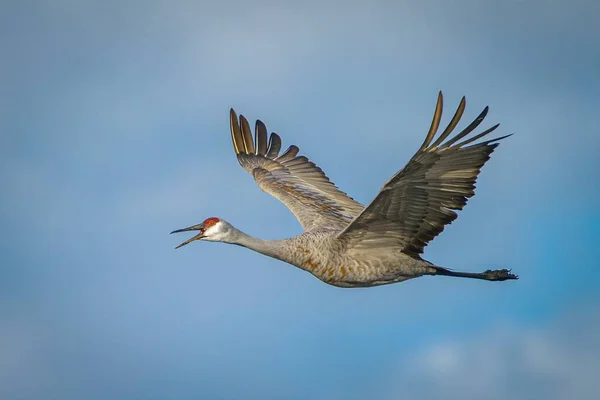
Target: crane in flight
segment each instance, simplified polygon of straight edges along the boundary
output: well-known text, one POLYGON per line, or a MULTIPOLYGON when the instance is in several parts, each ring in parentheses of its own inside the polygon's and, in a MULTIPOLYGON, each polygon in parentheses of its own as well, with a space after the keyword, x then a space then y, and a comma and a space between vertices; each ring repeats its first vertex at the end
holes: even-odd
POLYGON ((488 107, 472 122, 458 134, 450 137, 462 116, 467 102, 463 97, 456 112, 443 132, 436 138, 442 114, 443 97, 440 91, 431 125, 423 144, 405 166, 385 183, 373 201, 365 207, 337 188, 317 165, 304 156, 299 156, 299 147, 292 145, 280 155, 281 137, 275 133, 268 135, 266 125, 258 119, 255 124, 254 139, 247 119, 242 115, 238 118, 234 110, 230 109, 230 127, 234 150, 241 166, 252 175, 259 187, 285 204, 305 230, 301 235, 281 240, 262 240, 243 233, 221 218, 212 217, 199 224, 171 232, 198 231, 196 235, 175 248, 181 247, 197 240, 229 243, 242 246, 301 268, 328 284, 340 287, 367 287, 394 283, 426 275, 438 275, 496 281, 519 279, 509 269, 489 270, 480 273, 460 272, 436 265, 420 257, 425 246, 457 218, 456 210, 461 210, 474 194, 475 184, 479 172, 501 140, 511 135, 476 142, 497 128, 499 124, 473 136, 469 136, 487 116, 488 107))

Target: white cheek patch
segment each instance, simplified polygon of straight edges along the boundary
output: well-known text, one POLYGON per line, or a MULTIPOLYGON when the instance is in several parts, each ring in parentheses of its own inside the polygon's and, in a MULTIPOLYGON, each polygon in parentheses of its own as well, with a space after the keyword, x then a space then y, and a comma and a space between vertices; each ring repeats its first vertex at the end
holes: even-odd
POLYGON ((205 236, 209 236, 217 235, 219 232, 219 224, 221 223, 217 223, 213 225, 206 228, 203 233, 204 233, 205 236))

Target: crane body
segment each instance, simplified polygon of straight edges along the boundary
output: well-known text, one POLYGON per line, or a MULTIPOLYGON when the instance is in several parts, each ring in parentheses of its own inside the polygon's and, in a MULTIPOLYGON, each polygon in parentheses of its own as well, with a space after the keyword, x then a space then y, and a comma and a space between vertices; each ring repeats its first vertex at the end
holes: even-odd
POLYGON ((464 112, 466 101, 463 96, 457 111, 443 132, 436 137, 443 109, 443 98, 440 91, 430 129, 422 145, 406 166, 387 181, 373 201, 365 207, 337 188, 317 165, 304 156, 298 156, 299 148, 293 145, 280 155, 281 139, 276 133, 267 134, 266 126, 258 119, 253 136, 247 120, 230 109, 230 123, 232 142, 240 165, 252 175, 261 189, 283 202, 296 217, 304 229, 303 233, 292 238, 277 240, 262 240, 246 234, 220 218, 212 217, 199 224, 171 232, 198 231, 197 235, 182 243, 177 248, 197 240, 224 242, 242 246, 301 268, 326 283, 340 287, 366 287, 394 283, 426 275, 440 275, 496 281, 519 279, 507 269, 489 270, 480 273, 458 272, 434 264, 421 257, 425 246, 458 216, 454 210, 461 210, 474 193, 476 177, 500 141, 509 135, 481 142, 477 141, 496 129, 497 125, 469 138, 470 133, 483 121, 488 111, 487 107, 475 120, 459 133, 449 138, 464 112))

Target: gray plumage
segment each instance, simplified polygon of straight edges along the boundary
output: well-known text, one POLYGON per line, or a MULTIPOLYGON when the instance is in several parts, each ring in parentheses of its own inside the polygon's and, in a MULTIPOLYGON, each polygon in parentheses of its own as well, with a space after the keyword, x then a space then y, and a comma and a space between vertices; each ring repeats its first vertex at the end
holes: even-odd
POLYGON ((498 124, 476 135, 468 137, 484 119, 488 111, 487 106, 475 120, 459 133, 448 139, 461 119, 466 103, 464 96, 455 114, 443 132, 436 138, 443 110, 443 97, 440 91, 430 129, 422 145, 406 166, 387 181, 373 201, 365 207, 337 188, 317 165, 304 156, 299 156, 299 147, 292 145, 280 155, 281 139, 276 133, 267 134, 267 127, 260 121, 256 121, 254 135, 246 118, 230 109, 230 127, 233 146, 240 165, 253 176, 259 187, 285 204, 302 225, 305 233, 289 239, 266 241, 248 236, 221 219, 211 217, 201 224, 173 232, 197 230, 201 232, 178 247, 195 240, 220 241, 240 245, 292 264, 311 273, 326 283, 342 287, 366 287, 397 282, 425 275, 442 275, 500 281, 518 278, 507 270, 489 270, 482 273, 455 272, 435 265, 421 258, 425 246, 449 224, 457 218, 456 210, 461 210, 474 194, 476 178, 500 140, 510 135, 474 143, 496 129, 498 124))

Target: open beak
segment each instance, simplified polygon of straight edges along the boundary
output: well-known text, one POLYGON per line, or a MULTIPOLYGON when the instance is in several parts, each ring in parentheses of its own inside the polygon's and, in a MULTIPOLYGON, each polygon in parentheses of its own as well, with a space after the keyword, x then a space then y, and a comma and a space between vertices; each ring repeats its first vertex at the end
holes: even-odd
POLYGON ((190 231, 200 231, 200 233, 199 233, 188 240, 182 243, 175 248, 176 249, 177 249, 190 243, 196 240, 201 239, 204 237, 204 231, 205 229, 203 224, 200 224, 192 226, 185 228, 176 230, 172 232, 171 233, 171 234, 176 233, 190 231))

